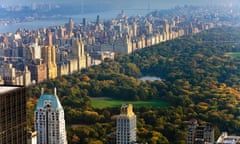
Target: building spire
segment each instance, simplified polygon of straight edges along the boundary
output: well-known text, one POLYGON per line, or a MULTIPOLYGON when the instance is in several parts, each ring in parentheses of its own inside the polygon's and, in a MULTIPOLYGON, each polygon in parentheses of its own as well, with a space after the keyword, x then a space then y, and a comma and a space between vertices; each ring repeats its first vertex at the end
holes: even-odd
POLYGON ((44 93, 44 88, 41 88, 41 95, 45 94, 44 93))
POLYGON ((57 96, 57 88, 55 86, 54 91, 54 95, 57 96))

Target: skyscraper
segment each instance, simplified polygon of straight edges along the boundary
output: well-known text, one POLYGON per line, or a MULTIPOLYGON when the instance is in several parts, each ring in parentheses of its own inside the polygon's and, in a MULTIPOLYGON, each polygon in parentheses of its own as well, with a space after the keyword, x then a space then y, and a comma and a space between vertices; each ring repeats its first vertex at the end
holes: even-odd
POLYGON ((120 114, 117 119, 116 139, 116 143, 119 144, 129 144, 135 142, 136 142, 136 116, 133 111, 133 107, 130 103, 129 105, 123 105, 121 106, 121 110, 120 114))
POLYGON ((72 54, 74 59, 77 59, 78 63, 77 61, 78 64, 77 65, 78 70, 80 70, 84 68, 86 68, 86 57, 84 49, 84 44, 82 40, 80 39, 81 40, 77 39, 73 39, 72 50, 72 54))
POLYGON ((138 29, 138 25, 136 21, 134 21, 133 26, 133 36, 136 37, 137 37, 138 29))
POLYGON ((66 135, 64 112, 63 108, 56 94, 56 89, 55 87, 54 94, 55 95, 49 94, 44 94, 43 90, 40 98, 35 109, 34 115, 35 117, 35 129, 37 132, 37 143, 40 144, 67 144, 66 135))
POLYGON ((88 24, 88 22, 86 18, 83 18, 83 25, 85 28, 88 24))
POLYGON ((73 30, 74 28, 74 23, 72 19, 70 18, 68 23, 66 24, 67 32, 67 33, 70 38, 74 36, 73 30))
POLYGON ((209 126, 199 126, 196 119, 191 119, 190 121, 190 125, 189 123, 188 127, 187 144, 195 144, 210 143, 214 143, 214 128, 213 128, 209 126))
POLYGON ((53 79, 57 77, 57 71, 56 56, 56 47, 52 45, 52 46, 49 45, 42 48, 42 55, 44 62, 47 66, 47 78, 49 79, 53 79))
POLYGON ((170 28, 169 24, 167 20, 164 20, 164 24, 163 27, 164 25, 163 32, 164 36, 164 40, 169 40, 170 36, 169 37, 170 33, 170 28))
POLYGON ((100 16, 98 15, 97 14, 96 25, 99 25, 100 23, 100 16))
POLYGON ((23 87, 4 86, 0 86, 0 144, 25 144, 27 143, 27 139, 26 124, 27 126, 26 119, 26 101, 25 88, 23 87))
POLYGON ((48 29, 47 28, 46 35, 46 45, 51 46, 53 45, 52 36, 52 32, 48 29))

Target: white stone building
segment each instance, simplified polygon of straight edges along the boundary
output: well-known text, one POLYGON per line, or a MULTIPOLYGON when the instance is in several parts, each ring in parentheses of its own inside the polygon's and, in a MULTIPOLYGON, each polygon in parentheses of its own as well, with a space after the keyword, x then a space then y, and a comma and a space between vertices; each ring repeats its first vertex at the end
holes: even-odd
POLYGON ((136 116, 133 111, 133 107, 130 103, 129 105, 122 105, 121 108, 121 112, 117 119, 116 137, 116 144, 128 144, 136 142, 136 116))
POLYGON ((54 94, 55 95, 49 94, 44 94, 43 91, 35 109, 34 116, 35 124, 34 122, 35 128, 37 132, 37 144, 67 144, 66 133, 65 125, 64 112, 63 108, 56 94, 56 89, 55 87, 54 94))

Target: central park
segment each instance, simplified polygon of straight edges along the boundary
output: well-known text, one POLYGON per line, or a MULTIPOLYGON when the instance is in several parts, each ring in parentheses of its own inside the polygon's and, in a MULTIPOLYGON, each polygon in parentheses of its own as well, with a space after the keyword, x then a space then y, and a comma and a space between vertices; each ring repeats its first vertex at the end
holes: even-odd
POLYGON ((121 104, 125 104, 129 103, 133 104, 134 112, 137 116, 137 139, 142 142, 157 143, 161 143, 186 144, 187 128, 189 120, 193 118, 197 119, 200 125, 212 125, 215 130, 215 136, 218 137, 222 131, 226 131, 230 134, 239 135, 240 123, 240 71, 240 45, 237 43, 221 43, 221 41, 240 41, 240 29, 237 27, 224 27, 222 28, 216 28, 193 35, 186 36, 170 41, 165 42, 151 47, 139 50, 130 55, 123 55, 117 54, 114 60, 106 59, 102 64, 88 68, 76 73, 40 83, 29 88, 28 95, 28 102, 27 106, 28 110, 28 129, 33 129, 33 111, 41 92, 41 88, 45 89, 46 93, 52 93, 52 88, 57 87, 58 91, 58 96, 64 108, 66 120, 68 141, 74 144, 80 143, 83 144, 102 144, 107 142, 108 135, 116 130, 116 115, 118 115, 121 104), (153 76, 164 80, 144 81, 138 79, 145 76, 153 76), (208 43, 199 43, 199 39, 208 43))
POLYGON ((133 104, 134 107, 148 107, 152 108, 163 107, 168 107, 169 105, 169 103, 162 101, 153 100, 147 101, 129 101, 117 100, 106 98, 99 98, 101 99, 96 98, 92 98, 91 101, 91 105, 95 108, 108 108, 115 107, 119 108, 122 104, 133 104))

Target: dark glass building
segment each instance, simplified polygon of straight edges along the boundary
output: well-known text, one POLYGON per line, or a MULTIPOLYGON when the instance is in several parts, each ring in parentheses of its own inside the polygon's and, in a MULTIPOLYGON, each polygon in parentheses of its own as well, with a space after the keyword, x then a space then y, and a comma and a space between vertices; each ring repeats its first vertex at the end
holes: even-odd
POLYGON ((26 100, 25 89, 24 87, 6 86, 0 86, 0 144, 26 144, 27 142, 27 138, 26 125, 27 127, 26 118, 26 100))

